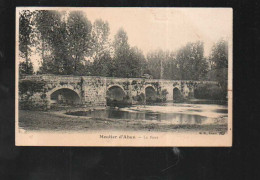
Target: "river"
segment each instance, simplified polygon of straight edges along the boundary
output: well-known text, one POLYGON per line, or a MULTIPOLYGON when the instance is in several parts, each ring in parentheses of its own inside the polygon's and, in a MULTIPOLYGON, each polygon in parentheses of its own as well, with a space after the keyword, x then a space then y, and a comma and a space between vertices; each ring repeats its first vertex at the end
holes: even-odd
POLYGON ((97 119, 109 119, 118 120, 145 121, 149 121, 166 124, 181 124, 179 125, 192 124, 200 125, 207 124, 214 124, 218 123, 225 124, 227 123, 227 116, 228 112, 227 105, 211 104, 199 104, 177 103, 159 103, 151 105, 136 105, 128 107, 120 108, 114 108, 98 109, 94 109, 87 111, 81 111, 67 112, 66 114, 77 116, 84 116, 97 119))

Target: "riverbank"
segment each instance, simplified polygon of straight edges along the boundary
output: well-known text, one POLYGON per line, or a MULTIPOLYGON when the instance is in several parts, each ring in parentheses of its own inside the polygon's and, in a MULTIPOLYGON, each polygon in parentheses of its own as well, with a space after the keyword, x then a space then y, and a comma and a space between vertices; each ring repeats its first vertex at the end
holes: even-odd
POLYGON ((226 100, 215 100, 201 99, 189 99, 184 101, 186 102, 184 103, 195 104, 212 104, 227 105, 228 103, 228 101, 226 100))

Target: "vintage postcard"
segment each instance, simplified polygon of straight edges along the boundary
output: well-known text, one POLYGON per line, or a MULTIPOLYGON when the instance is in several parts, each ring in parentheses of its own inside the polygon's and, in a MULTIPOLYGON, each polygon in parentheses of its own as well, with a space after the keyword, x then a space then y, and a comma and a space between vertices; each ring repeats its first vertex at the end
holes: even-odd
POLYGON ((99 8, 37 7, 17 7, 16 12, 16 146, 117 146, 140 147, 176 147, 191 146, 202 147, 207 146, 222 147, 232 146, 232 61, 233 15, 232 8, 99 8))

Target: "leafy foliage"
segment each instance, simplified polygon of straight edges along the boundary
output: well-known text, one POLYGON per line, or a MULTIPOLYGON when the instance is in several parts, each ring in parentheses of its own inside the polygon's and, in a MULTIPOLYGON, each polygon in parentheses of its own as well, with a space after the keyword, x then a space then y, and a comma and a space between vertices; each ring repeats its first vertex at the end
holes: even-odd
POLYGON ((185 80, 201 80, 206 78, 206 74, 208 70, 208 64, 204 56, 204 48, 202 42, 198 42, 194 43, 189 43, 185 46, 180 49, 176 52, 172 52, 159 50, 149 52, 147 56, 149 73, 151 73, 154 78, 158 79, 162 78, 162 79, 185 80))
POLYGON ((158 79, 162 78, 163 79, 178 79, 178 74, 176 66, 176 60, 175 53, 173 52, 158 50, 154 50, 156 51, 152 51, 147 54, 147 68, 146 73, 151 74, 154 78, 158 79))
POLYGON ((44 87, 46 83, 43 81, 34 81, 28 80, 24 80, 19 82, 19 93, 22 94, 31 94, 31 95, 36 92, 42 92, 44 91, 44 87))
POLYGON ((211 54, 209 58, 211 69, 208 74, 208 79, 210 80, 217 81, 221 87, 223 96, 227 96, 228 70, 228 42, 222 39, 221 39, 213 46, 211 54))
POLYGON ((42 41, 42 43, 47 43, 51 52, 52 56, 44 56, 44 52, 46 45, 42 45, 42 56, 43 62, 42 64, 43 68, 40 68, 40 73, 47 73, 51 72, 54 74, 74 74, 79 75, 83 74, 84 68, 82 62, 86 61, 84 60, 85 56, 89 55, 92 43, 91 36, 91 24, 89 20, 85 17, 83 13, 76 11, 70 12, 68 15, 67 20, 64 19, 64 15, 56 11, 45 10, 37 11, 36 20, 36 25, 38 30, 39 30, 42 41))
POLYGON ((84 57, 89 55, 92 44, 91 33, 92 26, 90 21, 86 18, 82 12, 78 11, 74 11, 69 14, 68 19, 66 23, 67 29, 67 37, 66 42, 67 40, 68 55, 71 59, 73 63, 74 69, 74 74, 78 75, 83 73, 81 68, 80 70, 83 60, 84 62, 84 57))
POLYGON ((128 68, 131 62, 129 60, 130 50, 130 46, 128 43, 128 37, 125 31, 122 28, 118 30, 118 31, 114 38, 113 46, 114 48, 114 58, 113 62, 114 70, 113 76, 120 77, 129 77, 130 75, 130 71, 129 73, 130 68, 128 68))
POLYGON ((128 67, 130 70, 128 70, 128 76, 131 77, 141 77, 143 73, 146 68, 146 65, 147 63, 142 51, 136 47, 132 47, 130 50, 129 58, 129 62, 128 67))
POLYGON ((159 50, 151 51, 145 56, 141 50, 136 47, 130 47, 128 40, 128 35, 124 29, 120 28, 114 37, 113 43, 110 43, 110 28, 108 22, 98 19, 92 24, 82 11, 62 12, 51 10, 37 10, 32 12, 28 11, 21 11, 19 18, 20 23, 19 36, 19 49, 21 57, 26 59, 25 63, 20 63, 20 73, 33 74, 33 67, 30 61, 30 56, 32 49, 32 45, 35 45, 37 50, 40 50, 42 57, 42 62, 38 73, 43 74, 49 73, 54 74, 107 76, 128 78, 133 77, 149 77, 143 74, 152 75, 153 78, 159 79, 186 80, 213 80, 218 81, 223 91, 227 90, 227 64, 228 66, 227 41, 221 40, 216 43, 210 56, 207 60, 204 55, 204 45, 200 41, 187 44, 175 52, 159 50))
POLYGON ((117 33, 114 40, 113 44, 114 52, 114 56, 112 65, 111 69, 113 72, 112 76, 119 77, 128 77, 126 78, 133 77, 141 77, 146 67, 146 61, 145 56, 144 56, 142 51, 136 47, 130 47, 129 43, 128 42, 128 37, 125 31, 121 28, 117 33))
POLYGON ((110 71, 111 69, 111 65, 112 59, 109 53, 104 53, 103 55, 98 57, 98 59, 95 59, 92 66, 89 68, 92 70, 91 74, 97 76, 104 76, 104 77, 108 76, 112 76, 112 72, 110 71))
POLYGON ((33 67, 30 61, 29 55, 30 56, 32 49, 31 51, 32 40, 31 35, 33 30, 32 25, 32 14, 30 11, 26 10, 22 11, 21 11, 19 15, 19 48, 20 56, 23 58, 25 58, 25 62, 24 63, 20 63, 19 67, 21 67, 20 73, 27 74, 32 74, 33 72, 33 67))
POLYGON ((228 68, 228 42, 222 39, 221 39, 213 46, 211 54, 209 60, 210 60, 211 68, 214 69, 228 68))
POLYGON ((161 75, 160 76, 161 68, 161 61, 164 61, 165 60, 164 53, 162 50, 156 50, 158 51, 151 52, 150 51, 147 55, 148 66, 147 64, 149 71, 147 73, 151 74, 155 79, 159 79, 161 75))
POLYGON ((64 21, 63 22, 61 17, 62 17, 60 13, 56 11, 46 10, 41 10, 36 12, 36 26, 40 34, 40 37, 42 41, 42 59, 43 61, 42 66, 44 67, 39 70, 48 70, 46 71, 39 72, 42 73, 49 73, 49 69, 53 74, 71 74, 72 72, 72 62, 69 61, 68 51, 67 47, 68 45, 66 39, 67 41, 67 36, 66 25, 64 21), (46 48, 47 44, 51 52, 51 56, 46 58, 45 53, 46 48))
POLYGON ((111 72, 110 72, 112 60, 111 53, 111 46, 108 38, 110 31, 109 24, 100 19, 99 19, 94 22, 92 30, 93 45, 92 49, 93 55, 93 64, 91 68, 92 70, 92 75, 101 76, 111 76, 111 72))
POLYGON ((204 50, 203 43, 199 41, 200 42, 193 43, 189 43, 178 51, 176 56, 177 62, 177 66, 179 74, 179 78, 182 80, 199 80, 205 78, 208 69, 206 60, 204 57, 204 50))
POLYGON ((195 98, 201 99, 205 99, 218 100, 225 99, 225 97, 222 90, 219 86, 215 85, 200 84, 202 85, 198 85, 198 86, 195 90, 194 94, 195 98))
POLYGON ((111 50, 111 46, 109 40, 110 28, 108 22, 105 22, 101 19, 97 19, 93 24, 92 30, 92 34, 93 46, 92 45, 93 55, 94 61, 99 59, 106 54, 110 54, 111 50))
POLYGON ((25 63, 27 62, 20 62, 19 65, 19 75, 21 76, 25 74, 29 74, 29 75, 33 74, 33 66, 31 62, 29 61, 30 62, 25 63))

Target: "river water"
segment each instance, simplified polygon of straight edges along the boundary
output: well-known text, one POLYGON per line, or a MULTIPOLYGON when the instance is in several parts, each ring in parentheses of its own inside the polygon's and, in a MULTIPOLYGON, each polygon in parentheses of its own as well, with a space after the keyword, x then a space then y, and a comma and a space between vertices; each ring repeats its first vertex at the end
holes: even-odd
POLYGON ((152 105, 136 105, 128 107, 120 108, 116 108, 96 109, 89 111, 79 111, 66 113, 70 115, 92 117, 90 118, 107 119, 119 120, 144 121, 151 121, 164 123, 171 124, 195 124, 199 125, 204 124, 227 124, 227 115, 228 111, 226 105, 210 104, 196 104, 178 103, 180 104, 174 103, 159 103, 152 105))

